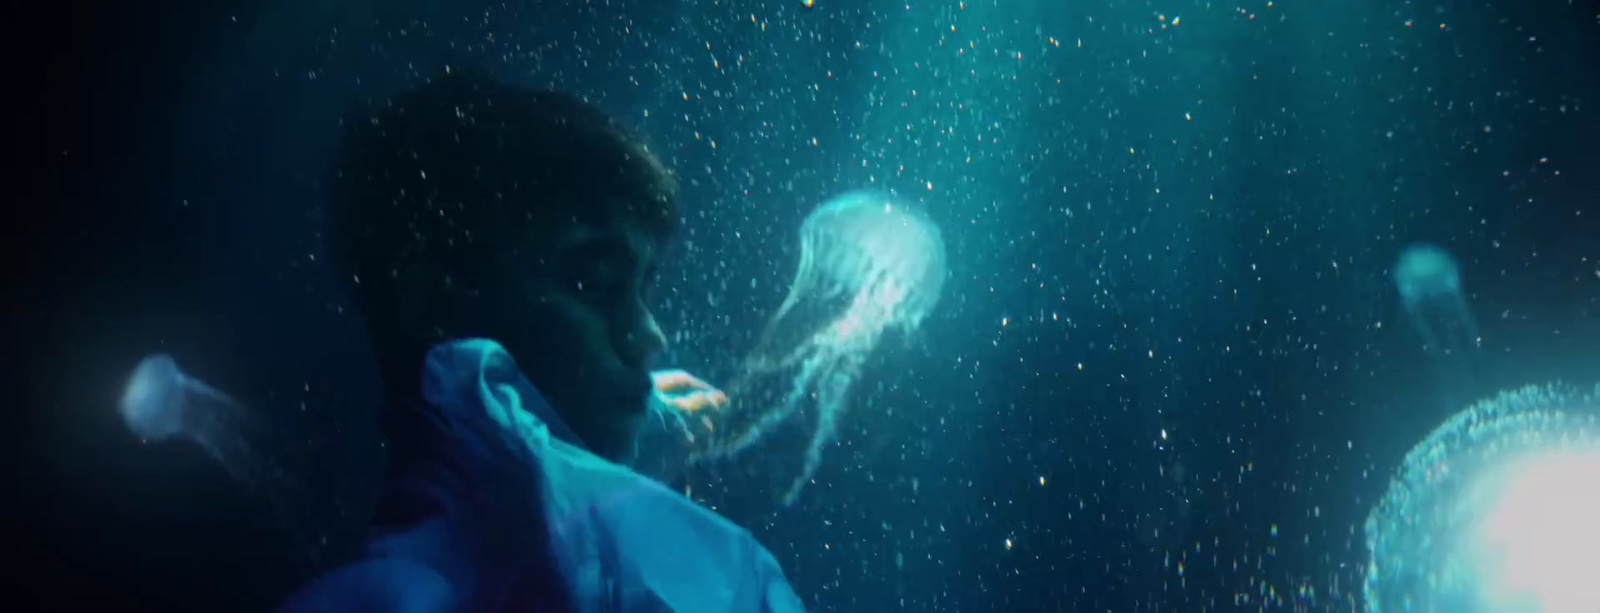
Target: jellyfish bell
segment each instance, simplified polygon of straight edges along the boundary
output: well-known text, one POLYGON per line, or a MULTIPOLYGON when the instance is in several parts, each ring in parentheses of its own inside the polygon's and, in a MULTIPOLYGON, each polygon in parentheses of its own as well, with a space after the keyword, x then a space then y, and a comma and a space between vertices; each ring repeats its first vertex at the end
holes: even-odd
POLYGON ((182 413, 184 409, 183 376, 173 359, 168 354, 154 354, 141 360, 127 383, 119 403, 119 412, 128 428, 142 440, 148 442, 165 440, 181 432, 183 425, 182 413))
POLYGON ((1413 611, 1562 613, 1600 610, 1600 583, 1594 582, 1593 552, 1600 549, 1600 385, 1583 391, 1559 386, 1525 387, 1486 399, 1451 417, 1409 452, 1364 524, 1369 557, 1363 594, 1372 612, 1413 611))
POLYGON ((1412 245, 1403 250, 1395 267, 1394 278, 1401 296, 1408 303, 1416 303, 1434 296, 1446 296, 1459 294, 1461 290, 1459 266, 1451 255, 1440 248, 1430 244, 1421 243, 1412 245))
POLYGON ((945 251, 941 231, 921 212, 884 193, 857 190, 827 201, 807 217, 800 228, 801 260, 788 295, 764 331, 761 342, 751 356, 757 368, 781 364, 784 359, 802 356, 794 348, 806 338, 824 332, 833 343, 876 342, 880 333, 891 328, 904 332, 916 330, 940 298, 946 275, 945 251))
POLYGON ((743 371, 730 387, 730 396, 740 398, 759 381, 774 380, 782 391, 774 403, 746 409, 748 420, 721 431, 722 438, 698 457, 726 457, 749 447, 804 406, 815 409, 815 424, 800 473, 783 495, 783 503, 791 503, 819 466, 823 449, 834 440, 838 419, 848 407, 848 394, 867 360, 888 333, 912 334, 939 301, 947 274, 945 245, 939 228, 926 215, 887 193, 856 190, 831 199, 808 215, 800 229, 800 261, 788 293, 745 362, 743 371))

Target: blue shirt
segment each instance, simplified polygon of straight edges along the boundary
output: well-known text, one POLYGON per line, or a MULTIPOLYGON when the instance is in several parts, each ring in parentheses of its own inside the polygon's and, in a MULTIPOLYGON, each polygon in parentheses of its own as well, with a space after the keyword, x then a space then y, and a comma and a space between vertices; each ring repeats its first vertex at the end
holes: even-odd
POLYGON ((393 485, 427 509, 402 526, 379 530, 361 562, 326 575, 289 600, 283 612, 340 611, 658 613, 742 612, 797 613, 804 610, 773 557, 748 532, 655 481, 590 453, 580 444, 498 343, 475 338, 438 345, 427 355, 423 388, 424 410, 439 443, 429 446, 428 461, 415 462, 393 485))

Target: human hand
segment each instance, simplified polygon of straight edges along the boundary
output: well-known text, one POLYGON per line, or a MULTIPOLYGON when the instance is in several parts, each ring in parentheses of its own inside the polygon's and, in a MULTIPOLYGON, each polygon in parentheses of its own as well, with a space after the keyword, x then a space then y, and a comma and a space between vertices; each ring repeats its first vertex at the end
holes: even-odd
POLYGON ((683 426, 683 431, 689 445, 693 446, 700 439, 714 431, 716 425, 711 416, 726 406, 730 400, 723 391, 701 379, 681 370, 665 370, 651 373, 656 398, 664 405, 674 410, 683 426), (696 437, 697 430, 703 435, 696 437))

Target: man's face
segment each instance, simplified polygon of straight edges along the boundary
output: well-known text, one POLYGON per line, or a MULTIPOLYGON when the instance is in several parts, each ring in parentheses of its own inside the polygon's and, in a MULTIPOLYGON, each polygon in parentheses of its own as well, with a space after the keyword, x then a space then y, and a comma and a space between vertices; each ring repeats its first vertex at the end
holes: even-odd
POLYGON ((519 291, 503 294, 505 303, 494 307, 502 313, 499 338, 529 378, 584 443, 600 456, 619 460, 632 448, 633 435, 652 389, 648 366, 653 356, 665 347, 665 339, 644 299, 652 278, 660 237, 650 233, 637 218, 620 212, 546 229, 529 238, 508 272, 519 291))

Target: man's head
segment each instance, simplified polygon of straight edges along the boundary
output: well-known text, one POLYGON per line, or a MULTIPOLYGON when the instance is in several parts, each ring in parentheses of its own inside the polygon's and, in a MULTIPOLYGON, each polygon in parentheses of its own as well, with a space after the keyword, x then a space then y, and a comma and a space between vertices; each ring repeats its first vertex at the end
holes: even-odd
POLYGON ((365 317, 391 393, 416 394, 423 353, 435 343, 452 338, 483 337, 501 342, 574 431, 598 454, 614 458, 624 455, 651 388, 647 362, 666 342, 644 300, 658 253, 670 238, 675 222, 671 176, 642 145, 595 108, 565 94, 516 88, 458 71, 391 100, 385 107, 356 112, 346 119, 333 185, 326 240, 365 317))

